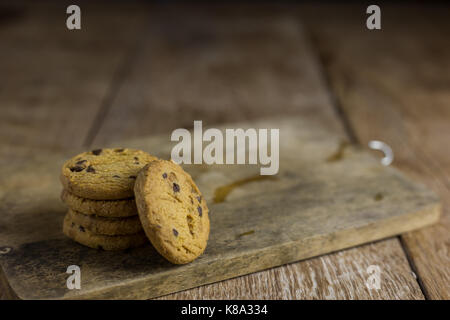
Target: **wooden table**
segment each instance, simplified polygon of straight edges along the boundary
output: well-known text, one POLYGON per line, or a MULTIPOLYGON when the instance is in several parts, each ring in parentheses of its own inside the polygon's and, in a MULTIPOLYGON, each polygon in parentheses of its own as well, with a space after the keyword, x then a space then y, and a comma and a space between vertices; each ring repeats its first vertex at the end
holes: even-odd
POLYGON ((441 221, 436 225, 389 239, 166 296, 165 299, 191 298, 196 299, 449 299, 450 269, 449 257, 450 153, 450 59, 448 7, 420 7, 382 6, 382 31, 370 31, 365 28, 365 6, 267 5, 258 7, 238 5, 192 6, 187 7, 138 3, 116 4, 82 2, 82 30, 70 32, 65 26, 65 5, 56 3, 34 4, 25 2, 0 6, 0 111, 0 162, 3 167, 12 161, 29 161, 34 153, 96 147, 117 140, 169 132, 178 127, 191 128, 194 120, 200 119, 211 125, 280 115, 313 115, 348 139, 365 147, 370 140, 382 140, 393 148, 395 156, 394 166, 435 190, 442 198, 444 205, 441 221), (381 290, 369 290, 366 285, 368 266, 375 264, 381 268, 381 290))

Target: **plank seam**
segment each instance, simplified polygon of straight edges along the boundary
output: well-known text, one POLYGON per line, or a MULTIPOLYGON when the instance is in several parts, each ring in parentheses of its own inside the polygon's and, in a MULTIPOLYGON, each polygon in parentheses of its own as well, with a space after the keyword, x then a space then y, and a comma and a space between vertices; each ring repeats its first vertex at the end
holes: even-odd
POLYGON ((316 65, 319 73, 322 79, 325 89, 326 89, 331 102, 332 107, 343 126, 344 130, 348 137, 351 143, 356 144, 361 144, 350 122, 349 118, 346 114, 333 88, 331 79, 329 75, 326 71, 326 63, 324 57, 320 54, 320 50, 318 48, 318 43, 314 35, 310 31, 305 33, 305 37, 307 41, 311 44, 310 47, 313 55, 317 57, 316 61, 317 61, 316 65))
MULTIPOLYGON (((352 126, 348 116, 346 114, 332 85, 332 81, 329 75, 326 71, 326 62, 324 58, 320 53, 318 47, 318 43, 314 36, 311 32, 305 33, 308 41, 309 39, 310 46, 313 54, 315 54, 318 58, 317 69, 318 67, 319 72, 322 77, 324 85, 328 92, 333 108, 341 122, 348 137, 351 143, 361 145, 356 133, 352 126)), ((407 245, 404 241, 403 237, 401 235, 397 237, 403 251, 408 262, 409 267, 414 274, 419 287, 425 299, 430 301, 430 296, 421 278, 417 268, 408 249, 407 245)))
POLYGON ((93 143, 95 138, 98 134, 114 101, 128 74, 129 74, 136 59, 135 59, 140 49, 144 42, 144 37, 138 37, 135 42, 124 56, 121 62, 119 62, 115 71, 108 89, 102 101, 99 109, 85 139, 83 146, 90 147, 93 143))
POLYGON ((431 299, 427 289, 422 280, 420 277, 420 275, 412 257, 412 254, 411 254, 405 241, 401 235, 399 235, 398 238, 401 246, 405 254, 407 260, 412 272, 415 274, 417 282, 422 292, 422 293, 426 300, 430 300, 431 299))

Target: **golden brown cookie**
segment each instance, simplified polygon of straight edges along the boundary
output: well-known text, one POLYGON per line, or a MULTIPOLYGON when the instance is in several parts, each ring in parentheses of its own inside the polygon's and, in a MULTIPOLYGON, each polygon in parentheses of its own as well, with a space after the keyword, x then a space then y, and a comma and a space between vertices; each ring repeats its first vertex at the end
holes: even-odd
POLYGON ((111 250, 123 250, 143 245, 149 242, 144 232, 127 235, 112 236, 96 234, 79 225, 72 221, 70 215, 66 214, 63 225, 63 233, 75 241, 86 246, 96 249, 111 250))
POLYGON ((147 236, 159 253, 172 263, 179 264, 184 264, 192 261, 204 252, 209 235, 210 225, 207 205, 200 192, 190 176, 178 165, 170 161, 156 160, 145 166, 139 173, 134 189, 139 216, 147 236))
POLYGON ((116 149, 98 149, 91 151, 82 153, 66 161, 62 168, 61 177, 61 181, 66 190, 80 197, 89 199, 100 200, 112 200, 133 198, 133 188, 136 177, 140 169, 148 163, 156 158, 141 150, 114 148, 116 149))
POLYGON ((96 234, 109 235, 127 235, 142 232, 143 230, 141 223, 137 215, 132 217, 122 218, 109 218, 101 217, 93 215, 86 215, 82 213, 69 209, 68 214, 72 222, 83 227, 91 232, 96 234))
POLYGON ((103 217, 115 217, 119 218, 135 216, 138 214, 137 209, 134 198, 125 199, 121 200, 95 200, 84 198, 79 197, 75 195, 64 189, 63 188, 61 195, 61 200, 70 208, 81 213, 91 215, 95 215, 103 217))

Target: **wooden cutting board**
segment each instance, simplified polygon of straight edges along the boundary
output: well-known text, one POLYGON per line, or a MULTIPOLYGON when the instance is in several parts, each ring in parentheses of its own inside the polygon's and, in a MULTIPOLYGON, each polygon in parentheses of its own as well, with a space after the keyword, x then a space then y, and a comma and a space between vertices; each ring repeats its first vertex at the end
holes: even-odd
MULTIPOLYGON (((36 154, 31 158, 0 168, 0 264, 3 273, 0 277, 1 290, 7 290, 9 296, 23 299, 134 298, 142 299, 154 297, 254 272, 388 237, 428 225, 438 221, 441 209, 438 197, 422 185, 409 180, 394 168, 381 166, 380 161, 361 148, 350 145, 336 137, 331 130, 309 119, 294 117, 281 119, 227 125, 222 128, 280 128, 280 170, 277 176, 261 178, 258 165, 194 165, 186 166, 203 193, 210 209, 211 233, 207 249, 199 259, 187 265, 177 266, 165 261, 150 245, 121 252, 99 251, 82 246, 65 237, 61 231, 65 208, 59 199, 61 188, 58 177, 60 168, 64 160, 81 150, 75 150, 70 154, 36 154), (67 269, 71 265, 78 265, 81 270, 81 289, 70 290, 66 287, 67 269)), ((139 148, 167 159, 173 146, 169 133, 165 135, 121 142, 114 146, 139 148)))

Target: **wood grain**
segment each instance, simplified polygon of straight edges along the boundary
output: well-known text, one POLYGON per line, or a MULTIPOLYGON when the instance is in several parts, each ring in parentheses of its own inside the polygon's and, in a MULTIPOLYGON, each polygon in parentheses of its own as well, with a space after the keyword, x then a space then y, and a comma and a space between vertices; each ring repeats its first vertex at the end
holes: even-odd
POLYGON ((411 272, 401 247, 397 246, 393 248, 390 241, 382 241, 326 255, 298 263, 290 264, 265 271, 239 277, 162 297, 159 299, 250 299, 302 299, 388 299, 423 299, 422 293, 417 285, 410 281, 411 272), (390 269, 382 271, 381 290, 369 290, 366 286, 358 285, 365 283, 369 279, 368 267, 375 263, 379 265, 379 253, 381 249, 393 253, 395 260, 390 262, 384 262, 383 266, 390 269), (400 268, 393 272, 392 267, 394 261, 400 268))
MULTIPOLYGON (((95 147, 118 140, 172 130, 179 127, 190 128, 196 119, 204 120, 204 125, 283 114, 296 114, 327 128, 334 135, 346 140, 346 133, 333 107, 316 60, 297 20, 289 15, 287 8, 276 14, 272 6, 261 10, 245 9, 222 6, 213 10, 202 8, 183 8, 180 13, 176 8, 158 12, 152 19, 148 37, 130 73, 112 105, 94 142, 95 147), (175 19, 178 23, 178 28, 170 27, 175 19)), ((294 283, 281 286, 270 271, 245 277, 254 287, 268 282, 270 290, 267 297, 280 297, 280 291, 289 292, 292 297, 298 289, 307 292, 317 291, 317 296, 326 296, 329 288, 321 287, 313 289, 310 282, 303 283, 301 288, 294 283)), ((394 274, 402 274, 408 266, 390 264, 403 252, 397 239, 389 239, 375 260, 389 273, 389 278, 401 281, 394 274)), ((353 273, 345 282, 342 278, 331 284, 338 300, 346 298, 346 288, 351 287, 362 293, 366 287, 353 273)), ((212 285, 216 298, 238 295, 241 289, 232 281, 227 281, 218 286, 212 285)), ((398 282, 398 286, 416 288, 404 297, 423 299, 415 279, 407 271, 403 283, 398 282)), ((364 260, 366 256, 363 250, 346 251, 345 256, 348 261, 364 260)), ((325 274, 323 263, 317 259, 313 259, 308 263, 316 274, 325 274)), ((398 297, 397 292, 388 286, 380 294, 380 298, 388 299, 398 297)), ((246 291, 244 298, 258 298, 258 291, 246 291)), ((301 273, 304 262, 289 266, 301 273)), ((184 297, 198 297, 195 290, 184 293, 184 297)), ((278 271, 282 274, 289 272, 287 267, 281 267, 278 271)), ((330 260, 338 266, 339 260, 333 255, 330 260)))
POLYGON ((83 7, 82 30, 70 31, 66 28, 65 22, 67 5, 55 3, 28 5, 2 5, 0 9, 2 20, 0 27, 0 37, 2 41, 2 48, 0 52, 0 74, 7 75, 7 79, 3 79, 0 87, 1 115, 0 122, 0 150, 5 154, 28 154, 42 150, 63 150, 81 146, 84 142, 90 128, 95 125, 97 115, 115 80, 114 75, 119 70, 129 51, 133 46, 143 22, 143 14, 131 6, 122 9, 128 8, 129 15, 119 16, 120 8, 112 9, 87 4, 83 7))
MULTIPOLYGON (((95 126, 111 91, 115 86, 122 69, 126 68, 127 58, 134 48, 145 20, 145 10, 134 5, 123 5, 107 6, 83 3, 82 20, 82 31, 68 31, 65 25, 66 10, 67 4, 47 2, 36 4, 25 1, 0 5, 0 36, 2 43, 0 54, 0 73, 5 76, 0 84, 0 162, 3 166, 13 162, 17 165, 39 162, 38 158, 45 156, 47 152, 58 152, 64 150, 78 151, 88 138, 90 129, 95 126), (120 14, 126 9, 127 15, 120 14)), ((45 235, 42 231, 47 229, 47 222, 52 230, 51 218, 55 207, 42 216, 41 229, 28 228, 32 237, 36 234, 45 235)), ((0 269, 0 299, 16 298, 0 269)), ((11 227, 20 232, 24 226, 21 222, 16 220, 11 227)), ((0 196, 2 203, 8 203, 7 192, 1 191, 0 196)), ((0 226, 0 230, 4 230, 8 226, 0 226)), ((61 207, 56 203, 56 210, 61 207)))
POLYGON ((426 297, 433 299, 450 299, 449 233, 450 225, 450 150, 447 146, 450 138, 450 65, 449 60, 450 48, 446 35, 450 31, 449 8, 440 6, 436 8, 413 6, 406 9, 401 6, 388 6, 383 9, 383 32, 369 32, 360 26, 361 21, 356 18, 356 13, 362 8, 352 7, 321 10, 325 23, 316 24, 312 19, 307 22, 313 32, 334 91, 355 135, 363 146, 373 139, 378 139, 387 143, 393 148, 395 155, 394 165, 414 178, 427 184, 439 193, 444 202, 444 213, 439 224, 422 230, 401 235, 402 241, 412 265, 420 280, 426 297))
MULTIPOLYGON (((209 125, 227 120, 250 119, 264 115, 283 113, 286 104, 290 113, 297 113, 335 131, 335 136, 346 137, 331 105, 313 56, 296 20, 275 16, 273 6, 266 6, 261 11, 250 8, 242 10, 227 6, 214 10, 234 15, 241 10, 241 24, 253 24, 253 29, 242 39, 231 39, 230 35, 241 36, 235 30, 221 36, 215 52, 226 64, 213 73, 213 89, 207 90, 222 97, 219 103, 212 98, 205 102, 204 88, 208 88, 208 69, 200 80, 201 84, 190 84, 191 95, 181 90, 182 99, 177 100, 178 90, 201 74, 202 63, 190 58, 189 52, 198 52, 209 55, 212 50, 210 44, 202 51, 199 47, 204 37, 193 23, 188 31, 180 34, 189 36, 180 38, 166 27, 162 34, 171 33, 177 41, 166 44, 157 43, 146 44, 129 78, 123 72, 116 78, 125 80, 123 88, 119 84, 111 87, 112 74, 116 73, 136 37, 144 37, 146 29, 142 29, 138 12, 147 13, 148 6, 135 10, 114 4, 87 11, 93 15, 101 15, 102 19, 90 19, 88 31, 77 42, 76 49, 84 52, 89 43, 89 57, 72 52, 66 36, 66 29, 59 29, 60 9, 33 8, 13 17, 0 25, 1 42, 12 46, 1 56, 9 61, 21 61, 28 76, 39 79, 29 86, 24 79, 25 75, 4 65, 1 70, 16 78, 9 87, 14 94, 6 95, 7 90, 0 89, 2 105, 2 128, 10 127, 0 134, 2 157, 5 161, 13 154, 15 162, 37 161, 35 151, 48 148, 73 150, 95 137, 94 144, 113 143, 117 139, 168 131, 176 127, 189 127, 194 119, 206 119, 209 125), (64 73, 53 70, 50 83, 40 76, 43 69, 26 62, 34 53, 43 66, 52 65, 47 61, 55 60, 54 65, 70 71, 65 73, 67 86, 59 85, 59 79, 64 73), (169 87, 159 87, 154 93, 145 76, 151 66, 159 63, 163 65, 157 69, 168 73, 159 74, 169 87), (66 56, 86 59, 88 67, 81 77, 76 71, 83 60, 70 65, 57 56, 63 49, 66 56), (72 77, 82 86, 86 76, 90 76, 89 84, 94 84, 98 90, 76 89, 85 95, 72 95, 72 77), (28 100, 16 100, 20 88, 29 88, 35 93, 32 98, 40 102, 30 104, 28 100), (220 54, 220 41, 237 52, 238 61, 220 54), (178 77, 180 73, 192 75, 172 89, 168 79, 172 73, 178 77), (36 53, 30 50, 38 47, 36 43, 45 43, 51 48, 57 47, 57 53, 36 53), (156 45, 169 57, 154 56, 153 61, 144 61, 150 55, 149 48, 156 45), (147 95, 154 95, 164 103, 148 103, 147 95), (17 159, 18 151, 32 155, 30 159, 17 159), (271 23, 265 28, 262 22, 270 15, 274 16, 271 23), (99 44, 104 49, 101 55, 95 55, 95 46, 99 44), (252 80, 258 75, 264 75, 263 80, 253 85, 252 80), (172 114, 160 109, 175 104, 172 114), (111 93, 110 87, 115 88, 112 96, 105 102, 105 94, 111 93), (297 68, 284 60, 284 55, 296 63, 297 68), (175 68, 170 68, 171 64, 182 67, 180 72, 174 73, 175 68), (187 43, 169 47, 183 39, 188 39, 187 43), (259 104, 270 111, 257 112, 259 104), (71 102, 58 98, 60 94, 66 95, 71 102), (162 104, 157 113, 153 113, 156 104, 162 104), (259 99, 261 89, 268 91, 259 99), (38 41, 32 42, 27 35, 31 35, 38 41), (245 44, 244 38, 251 40, 249 46, 245 44), (184 64, 177 64, 178 59, 184 59, 184 64), (254 18, 247 23, 243 17, 254 18), (127 32, 128 25, 135 32, 127 32), (188 70, 191 62, 196 67, 188 70), (97 74, 97 63, 102 70, 97 74), (225 70, 235 70, 229 75, 225 70), (33 86, 38 86, 39 90, 34 91, 33 86), (236 91, 238 99, 232 98, 236 91), (94 21, 103 21, 98 26, 94 21), (112 100, 112 109, 107 110, 112 100), (38 108, 27 107, 37 104, 38 108), (210 110, 210 104, 217 107, 210 110), (54 39, 53 33, 60 35, 54 39), (96 58, 92 60, 90 51, 96 58), (105 61, 110 61, 110 69, 105 61), (236 88, 232 92, 226 88, 236 88), (58 103, 52 101, 56 96, 58 103), (252 64, 252 58, 258 63, 252 64)), ((423 298, 414 279, 409 272, 405 259, 396 260, 405 254, 396 238, 369 245, 379 247, 373 256, 361 247, 342 252, 346 261, 364 261, 369 257, 387 271, 386 278, 396 282, 379 292, 378 298, 423 298), (402 287, 411 288, 410 292, 399 295, 396 289, 402 287)), ((285 281, 282 286, 269 270, 254 275, 245 276, 249 288, 261 288, 267 282, 267 297, 293 296, 306 297, 308 292, 316 292, 315 297, 347 298, 350 292, 364 292, 366 287, 354 272, 346 278, 340 277, 331 281, 334 296, 329 296, 329 287, 315 287, 308 281, 300 283, 285 281), (303 291, 305 295, 295 295, 297 290, 303 291)), ((250 290, 244 291, 232 280, 209 286, 215 290, 215 297, 239 296, 245 298, 257 297, 258 293, 250 290)), ((284 280, 289 275, 288 268, 298 270, 295 274, 303 275, 302 266, 308 265, 315 274, 328 274, 321 260, 325 257, 276 268, 284 280)), ((192 8, 204 20, 210 13, 210 8, 192 8)), ((151 12, 152 17, 168 15, 174 17, 174 13, 158 9, 151 12)), ((57 203, 44 217, 49 218, 62 207, 57 203)), ((330 254, 328 265, 339 265, 338 257, 330 254)), ((187 297, 198 297, 196 289, 182 293, 187 297)), ((213 38, 221 27, 211 23, 211 31, 213 38)), ((233 23, 222 19, 216 23, 228 26, 233 23)), ((152 34, 157 34, 158 23, 153 24, 152 34)), ((280 10, 285 12, 293 12, 289 6, 280 10)), ((26 227, 17 220, 17 226, 26 227)), ((38 230, 29 230, 36 236, 38 230)), ((8 199, 1 193, 2 201, 8 199)), ((50 222, 51 227, 59 223, 50 222)))
MULTIPOLYGON (((2 230, 0 234, 0 243, 4 244, 0 261, 5 277, 15 294, 22 299, 69 299, 92 298, 145 299, 262 270, 392 236, 434 223, 440 215, 440 204, 438 198, 423 186, 407 180, 394 169, 384 167, 377 160, 358 148, 347 147, 340 161, 329 162, 330 150, 337 150, 341 140, 327 133, 327 129, 299 116, 284 119, 238 124, 242 128, 257 128, 278 127, 282 134, 280 142, 280 171, 274 180, 258 181, 233 191, 224 202, 214 204, 212 191, 237 179, 259 174, 259 168, 252 166, 188 166, 211 211, 211 233, 205 253, 192 263, 180 266, 172 265, 159 255, 150 244, 139 248, 119 252, 99 251, 79 245, 61 234, 61 221, 65 213, 55 189, 61 188, 53 172, 64 159, 56 155, 39 162, 26 164, 12 177, 6 176, 10 169, 0 168, 0 176, 6 178, 0 189, 8 200, 0 205, 2 230), (81 290, 67 290, 65 269, 72 264, 80 266, 82 278, 81 290), (382 199, 376 196, 381 192, 382 199)), ((163 156, 169 154, 173 144, 166 135, 159 138, 123 142, 128 145, 163 156)), ((374 297, 386 296, 381 290, 397 290, 394 297, 414 297, 419 290, 415 281, 409 281, 400 293, 397 285, 384 285, 374 297)), ((412 275, 404 272, 408 267, 403 256, 392 261, 396 271, 404 271, 395 279, 408 281, 412 275)), ((329 298, 338 297, 331 293, 334 275, 329 274, 329 266, 325 266, 317 281, 325 285, 323 277, 331 283, 326 288, 329 298)), ((353 272, 352 276, 361 283, 355 294, 360 290, 366 296, 371 294, 359 272, 353 272)), ((338 264, 341 273, 358 267, 358 259, 350 265, 338 264)), ((392 270, 380 270, 381 282, 389 281, 392 270)), ((339 261, 346 256, 344 252, 334 257, 339 261)), ((351 298, 352 291, 344 291, 340 293, 351 298)), ((369 250, 370 255, 365 263, 377 255, 369 250)), ((309 285, 317 285, 311 277, 309 285)))
POLYGON ((179 127, 192 128, 194 120, 203 120, 204 126, 237 121, 241 121, 277 115, 303 114, 309 116, 314 113, 320 113, 324 123, 338 131, 340 126, 329 103, 329 98, 321 85, 321 76, 303 38, 300 25, 288 16, 278 17, 271 15, 269 10, 251 18, 241 14, 213 15, 214 11, 202 13, 192 9, 179 10, 175 7, 151 14, 146 38, 130 72, 110 108, 94 141, 94 146, 115 140, 169 132, 179 127), (177 27, 172 24, 176 19, 177 27))

